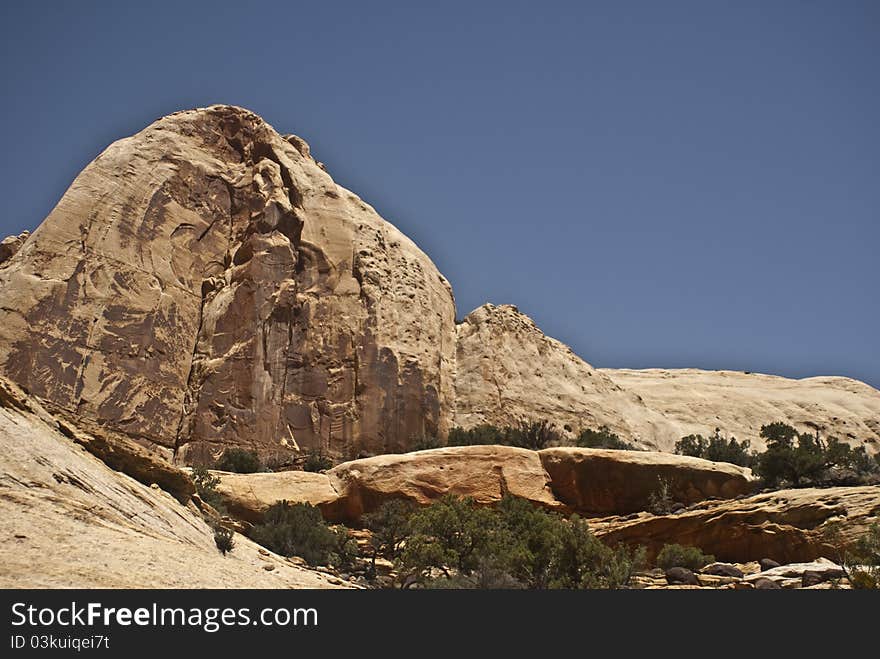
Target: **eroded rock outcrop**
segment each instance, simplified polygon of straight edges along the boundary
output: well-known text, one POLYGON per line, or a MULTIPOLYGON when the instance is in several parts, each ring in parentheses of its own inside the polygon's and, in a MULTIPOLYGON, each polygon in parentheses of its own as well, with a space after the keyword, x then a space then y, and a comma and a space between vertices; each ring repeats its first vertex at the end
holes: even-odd
POLYGON ((661 477, 668 481, 674 500, 690 504, 710 497, 729 498, 752 490, 751 471, 731 465, 660 453, 563 448, 537 452, 513 447, 488 445, 443 448, 396 455, 384 455, 343 463, 325 473, 286 472, 247 474, 215 473, 222 479, 218 490, 232 513, 249 522, 259 521, 267 508, 278 501, 307 502, 319 507, 327 520, 357 522, 364 513, 372 512, 387 500, 398 499, 426 506, 445 495, 473 498, 479 504, 492 505, 508 494, 520 497, 549 510, 590 515, 624 514, 646 509, 661 477))
POLYGON ((242 474, 217 471, 211 471, 212 475, 221 479, 216 489, 230 515, 250 523, 259 523, 263 521, 266 510, 272 505, 283 500, 293 503, 308 503, 318 507, 325 519, 336 522, 344 518, 345 507, 342 498, 327 474, 298 471, 242 474))
POLYGON ((224 557, 217 551, 212 530, 199 514, 156 486, 150 487, 112 469, 61 432, 55 418, 36 401, 6 396, 0 397, 0 516, 3 520, 4 538, 0 545, 0 588, 329 588, 343 584, 339 579, 307 568, 260 548, 244 536, 236 535, 234 551, 224 557))
POLYGON ((311 156, 305 142, 294 136, 283 138, 254 113, 227 105, 166 116, 136 135, 112 144, 79 175, 54 210, 0 272, 0 370, 55 408, 110 426, 139 440, 158 445, 184 462, 202 461, 225 446, 244 445, 271 457, 315 446, 335 456, 400 449, 410 438, 446 433, 444 411, 452 408, 454 305, 450 287, 424 253, 352 193, 336 185, 311 156))
POLYGON ((632 519, 608 519, 595 521, 592 526, 604 541, 644 545, 652 557, 666 544, 674 543, 698 547, 720 560, 742 562, 770 558, 781 563, 809 562, 822 557, 836 556, 840 545, 846 546, 865 533, 872 523, 880 521, 880 486, 820 488, 782 490, 730 501, 704 502, 676 515, 657 516, 645 514, 632 519))
POLYGON ((688 504, 711 498, 729 499, 753 491, 755 483, 750 470, 730 464, 659 452, 607 450, 563 447, 539 451, 541 461, 549 476, 552 489, 556 497, 571 509, 590 515, 623 514, 649 509, 652 496, 657 495, 662 481, 668 486, 668 494, 674 502, 688 504))

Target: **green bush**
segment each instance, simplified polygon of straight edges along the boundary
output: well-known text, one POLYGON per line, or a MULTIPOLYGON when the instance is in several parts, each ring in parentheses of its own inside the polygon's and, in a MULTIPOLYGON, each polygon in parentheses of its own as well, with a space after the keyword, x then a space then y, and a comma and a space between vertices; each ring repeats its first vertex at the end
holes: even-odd
POLYGON ((756 457, 753 470, 770 487, 788 484, 797 487, 807 484, 820 484, 841 485, 865 483, 877 478, 880 471, 863 447, 854 448, 833 438, 824 443, 817 433, 799 433, 792 427, 779 421, 762 427, 761 436, 766 440, 767 450, 756 457))
POLYGON ((617 588, 625 586, 643 558, 643 552, 606 546, 593 535, 585 521, 574 515, 570 520, 535 507, 527 501, 507 495, 495 509, 477 507, 472 500, 447 496, 427 507, 414 511, 409 518, 409 531, 396 562, 404 588, 418 583, 426 587, 463 588, 493 587, 498 588, 617 588))
POLYGON ((309 472, 321 472, 332 468, 333 464, 332 460, 319 451, 311 451, 307 456, 303 464, 302 470, 309 472))
POLYGON ((658 488, 649 495, 648 511, 655 515, 667 515, 671 514, 673 506, 676 503, 671 494, 671 489, 668 481, 662 477, 658 477, 658 488))
POLYGON ((855 544, 851 552, 847 554, 844 566, 853 588, 860 589, 880 589, 880 523, 874 522, 866 532, 855 544))
POLYGON ((340 537, 324 522, 319 509, 307 503, 290 503, 286 501, 281 501, 268 508, 263 523, 255 526, 251 529, 250 536, 255 542, 280 555, 301 557, 310 565, 331 565, 339 562, 340 537))
POLYGON ((234 447, 225 449, 219 460, 216 462, 216 469, 223 471, 242 473, 252 473, 261 471, 261 464, 256 452, 240 448, 234 447))
POLYGON ((538 421, 522 422, 515 426, 500 428, 485 423, 468 430, 457 427, 452 428, 449 432, 447 439, 447 446, 461 446, 497 444, 539 450, 561 441, 561 435, 547 419, 538 421))
POLYGON ((432 436, 426 436, 412 440, 410 451, 409 452, 428 450, 444 447, 442 442, 439 438, 432 436))
POLYGON ((376 511, 363 515, 363 524, 371 531, 370 544, 372 552, 372 569, 375 574, 375 559, 380 556, 390 561, 394 560, 399 557, 405 542, 411 531, 410 519, 415 509, 414 504, 397 499, 384 502, 376 511))
POLYGON ((656 561, 657 566, 665 570, 675 567, 681 567, 696 571, 715 561, 715 557, 711 555, 705 554, 698 548, 689 546, 684 546, 677 544, 667 544, 661 550, 657 556, 656 561))
POLYGON ((216 489, 220 482, 220 478, 211 474, 205 466, 193 466, 191 477, 199 497, 203 502, 209 505, 223 515, 226 511, 222 498, 216 489))
POLYGON ((482 424, 470 429, 466 430, 460 427, 454 427, 448 432, 447 445, 450 446, 488 445, 495 444, 507 444, 503 429, 497 427, 489 424, 482 424))
POLYGON ((598 430, 588 429, 583 430, 579 435, 576 441, 576 446, 587 448, 598 448, 622 450, 638 450, 634 445, 623 440, 606 426, 601 426, 598 430))
POLYGON ((691 435, 681 438, 675 445, 675 453, 719 462, 726 462, 746 467, 752 466, 754 459, 754 453, 749 452, 750 440, 739 442, 733 437, 728 440, 721 435, 720 429, 716 428, 714 434, 708 439, 700 435, 691 435))
POLYGON ((233 538, 234 534, 233 531, 224 527, 218 525, 214 527, 213 535, 217 548, 224 556, 233 550, 235 545, 233 538))

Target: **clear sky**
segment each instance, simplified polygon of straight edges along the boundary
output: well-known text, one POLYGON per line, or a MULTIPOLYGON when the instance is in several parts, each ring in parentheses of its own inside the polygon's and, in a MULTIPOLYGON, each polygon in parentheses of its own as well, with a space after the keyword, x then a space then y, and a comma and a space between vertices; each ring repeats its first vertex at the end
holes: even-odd
POLYGON ((4 3, 0 9, 2 101, 1 235, 36 227, 78 172, 109 143, 172 111, 222 102, 250 107, 280 130, 304 136, 338 182, 355 191, 427 251, 454 286, 460 318, 485 301, 514 304, 595 366, 728 368, 795 376, 841 373, 880 386, 880 258, 880 1, 637 2, 258 2, 29 2, 4 3))

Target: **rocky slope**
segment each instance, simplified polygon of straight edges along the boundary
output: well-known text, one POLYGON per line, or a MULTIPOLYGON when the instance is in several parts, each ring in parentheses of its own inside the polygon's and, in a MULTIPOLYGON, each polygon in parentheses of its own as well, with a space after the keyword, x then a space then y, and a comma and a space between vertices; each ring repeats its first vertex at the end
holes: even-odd
POLYGON ((39 229, 0 242, 0 371, 77 425, 120 434, 181 464, 209 461, 229 445, 257 450, 264 460, 284 462, 315 448, 339 460, 405 450, 423 437, 444 437, 451 426, 502 425, 547 418, 570 438, 583 428, 604 425, 642 447, 669 451, 682 435, 722 430, 761 447, 757 434, 762 424, 777 420, 835 435, 876 452, 880 446, 880 391, 846 378, 789 379, 731 372, 605 370, 592 367, 510 305, 484 305, 456 325, 451 287, 424 253, 357 196, 334 183, 300 137, 282 136, 252 112, 229 106, 215 106, 166 116, 135 135, 112 144, 81 173, 39 229))
POLYGON ((262 549, 243 536, 236 534, 234 551, 224 557, 217 551, 211 530, 198 513, 155 485, 150 487, 108 467, 60 430, 65 425, 14 387, 0 381, 0 515, 4 521, 3 537, 0 543, 0 588, 329 588, 343 584, 339 579, 302 566, 262 549))

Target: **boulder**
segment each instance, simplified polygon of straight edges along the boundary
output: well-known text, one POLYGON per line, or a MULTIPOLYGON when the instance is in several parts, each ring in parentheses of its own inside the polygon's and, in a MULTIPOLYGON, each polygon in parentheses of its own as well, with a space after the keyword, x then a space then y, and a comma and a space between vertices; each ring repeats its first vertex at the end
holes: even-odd
MULTIPOLYGON (((666 544, 676 543, 698 547, 722 561, 743 562, 768 558, 783 564, 813 561, 820 557, 830 555, 851 544, 865 532, 880 513, 880 487, 876 486, 790 489, 761 494, 734 501, 705 501, 676 516, 654 516, 645 514, 633 519, 609 518, 593 521, 592 525, 597 534, 609 543, 620 542, 645 545, 652 557, 666 544)), ((784 567, 763 571, 762 577, 784 567)))
POLYGON ((759 562, 762 571, 771 570, 769 569, 775 568, 780 566, 780 563, 771 559, 767 558, 762 558, 759 562))
POLYGON ((694 573, 689 569, 681 567, 673 567, 666 570, 665 573, 666 580, 669 585, 687 585, 700 586, 700 582, 694 573))
POLYGON ((744 575, 743 571, 734 565, 727 563, 714 562, 702 568, 701 573, 711 575, 737 578, 742 579, 744 575))
POLYGON ((744 582, 747 583, 751 583, 754 589, 761 590, 765 590, 780 589, 782 588, 779 584, 772 580, 767 578, 760 577, 750 582, 744 582))
POLYGON ((540 450, 541 462, 549 475, 553 492, 558 499, 573 510, 590 514, 624 514, 647 509, 652 495, 658 491, 660 478, 667 481, 672 498, 679 503, 691 504, 711 497, 730 498, 752 490, 754 485, 750 470, 726 463, 714 462, 666 453, 562 447, 540 450))
POLYGON ((327 474, 301 471, 291 471, 241 474, 217 471, 210 472, 221 480, 216 488, 229 514, 253 524, 262 522, 267 508, 283 499, 292 503, 308 503, 318 507, 326 519, 334 522, 340 518, 342 510, 339 495, 327 474))
POLYGON ((745 577, 746 581, 753 581, 760 578, 766 578, 774 581, 783 587, 806 587, 827 581, 845 578, 846 573, 839 565, 826 558, 820 558, 814 561, 794 563, 790 563, 766 570, 758 574, 745 577))
POLYGON ((393 499, 403 499, 419 505, 426 505, 447 494, 462 497, 469 497, 479 504, 495 504, 506 494, 518 496, 551 510, 565 510, 565 506, 554 498, 547 474, 543 467, 538 453, 524 449, 492 445, 443 448, 396 455, 384 455, 340 464, 327 473, 341 497, 346 519, 357 520, 364 513, 373 511, 385 501, 393 499))

